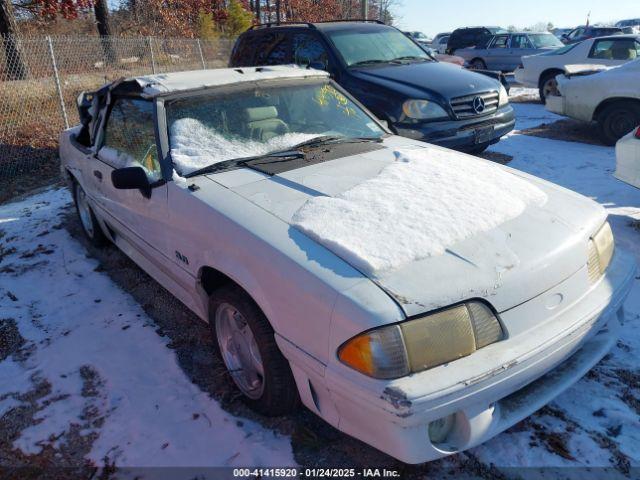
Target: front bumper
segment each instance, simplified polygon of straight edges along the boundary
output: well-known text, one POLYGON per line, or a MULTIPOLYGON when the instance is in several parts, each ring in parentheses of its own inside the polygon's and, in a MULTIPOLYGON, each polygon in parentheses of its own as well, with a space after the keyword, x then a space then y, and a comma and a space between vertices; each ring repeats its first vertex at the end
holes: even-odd
POLYGON ((395 124, 394 127, 398 135, 458 150, 471 150, 475 147, 490 144, 497 143, 501 137, 512 131, 515 126, 515 118, 514 111, 511 105, 506 105, 490 115, 463 120, 450 120, 439 122, 429 122, 415 125, 395 124))
POLYGON ((526 71, 523 67, 518 67, 514 72, 514 78, 515 82, 529 88, 538 88, 537 79, 530 78, 526 75, 526 71))
MULTIPOLYGON (((489 439, 530 415, 578 380, 602 358, 616 341, 619 327, 624 318, 623 303, 631 287, 635 272, 635 259, 618 250, 607 273, 586 295, 553 318, 553 325, 563 331, 542 342, 535 332, 520 336, 509 346, 494 344, 470 356, 444 366, 442 371, 450 371, 451 383, 443 388, 433 389, 428 377, 434 373, 428 371, 393 381, 378 381, 368 384, 357 382, 333 368, 326 368, 325 381, 336 408, 339 429, 407 463, 421 463, 470 448, 489 439), (428 432, 429 422, 455 413, 455 426, 442 444, 431 444, 428 432), (482 374, 460 380, 460 367, 465 361, 497 366, 482 374)), ((527 315, 527 303, 508 311, 510 315, 527 315)), ((536 330, 548 330, 547 325, 536 330)))
POLYGON ((546 99, 545 108, 549 111, 556 114, 566 116, 565 103, 565 96, 547 96, 546 99))

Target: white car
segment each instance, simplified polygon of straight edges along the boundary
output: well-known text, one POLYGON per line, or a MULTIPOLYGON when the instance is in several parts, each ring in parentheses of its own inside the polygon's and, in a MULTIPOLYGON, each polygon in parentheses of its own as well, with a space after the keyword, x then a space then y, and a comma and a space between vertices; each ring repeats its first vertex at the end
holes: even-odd
POLYGON ((548 96, 545 107, 551 112, 587 122, 595 121, 598 125, 601 139, 606 145, 613 145, 640 123, 640 58, 620 66, 591 74, 593 66, 568 66, 565 74, 556 77, 559 96, 548 96))
POLYGON ((583 376, 614 345, 635 270, 634 258, 617 248, 603 208, 585 197, 501 165, 393 134, 323 72, 289 67, 256 67, 161 74, 115 82, 79 98, 81 125, 61 133, 62 171, 72 187, 81 224, 88 238, 96 245, 111 241, 213 328, 221 358, 247 403, 262 414, 279 415, 291 411, 299 401, 331 425, 409 464, 435 459, 478 445, 531 414, 583 376))
POLYGON ((447 44, 449 39, 450 33, 438 33, 433 39, 430 45, 431 48, 435 50, 440 54, 445 54, 446 52, 447 44))
POLYGON ((616 169, 614 176, 620 180, 633 186, 640 188, 640 126, 619 140, 616 145, 616 169))
POLYGON ((607 66, 617 66, 640 57, 640 35, 616 35, 585 40, 579 43, 571 44, 556 50, 541 54, 522 57, 522 65, 515 70, 515 80, 525 86, 539 89, 541 99, 545 101, 546 97, 557 94, 557 84, 555 79, 557 75, 563 73, 567 65, 592 64, 607 66))

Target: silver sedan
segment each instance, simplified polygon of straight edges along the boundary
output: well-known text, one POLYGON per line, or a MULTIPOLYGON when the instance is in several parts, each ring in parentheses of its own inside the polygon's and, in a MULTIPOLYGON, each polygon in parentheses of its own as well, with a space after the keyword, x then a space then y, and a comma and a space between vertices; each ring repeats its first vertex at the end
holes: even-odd
POLYGON ((510 33, 495 35, 487 44, 456 50, 455 55, 462 57, 470 68, 484 70, 513 71, 520 65, 522 56, 538 54, 564 46, 562 42, 551 33, 514 32, 510 33))

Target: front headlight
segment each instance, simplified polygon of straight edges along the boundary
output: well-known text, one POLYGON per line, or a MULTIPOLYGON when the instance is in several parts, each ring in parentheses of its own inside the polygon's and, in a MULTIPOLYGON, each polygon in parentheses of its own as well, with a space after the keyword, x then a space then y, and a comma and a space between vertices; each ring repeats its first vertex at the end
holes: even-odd
POLYGON ((438 104, 427 100, 406 100, 403 105, 403 112, 408 118, 420 120, 448 118, 447 112, 438 104))
POLYGON ((501 83, 499 93, 499 99, 498 106, 499 108, 504 106, 508 104, 509 102, 509 97, 508 93, 503 85, 501 83))
POLYGON ((457 359, 469 355, 477 350, 502 339, 503 331, 497 318, 488 306, 478 301, 472 301, 415 319, 365 332, 345 342, 338 350, 338 357, 342 363, 370 377, 382 379, 391 379, 422 371, 457 359))
POLYGON ((589 241, 588 262, 588 272, 591 282, 597 281, 605 272, 613 256, 614 250, 614 237, 609 223, 607 221, 589 241))

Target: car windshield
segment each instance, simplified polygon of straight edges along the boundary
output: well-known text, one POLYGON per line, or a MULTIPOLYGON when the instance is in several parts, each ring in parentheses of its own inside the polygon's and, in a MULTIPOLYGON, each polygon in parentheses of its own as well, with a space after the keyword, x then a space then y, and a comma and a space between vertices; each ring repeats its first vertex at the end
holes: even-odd
POLYGON ((564 44, 556 37, 550 33, 541 33, 539 34, 530 34, 528 35, 535 48, 539 48, 562 47, 564 44))
POLYGON ((420 32, 412 32, 411 35, 414 38, 418 40, 428 40, 428 38, 424 33, 420 32))
POLYGON ((560 55, 565 54, 581 44, 581 42, 577 42, 579 43, 570 44, 558 49, 543 53, 542 55, 560 55))
POLYGON ((348 30, 329 32, 328 35, 347 65, 350 66, 407 61, 432 61, 426 52, 400 32, 392 28, 381 28, 381 29, 357 31, 348 30))
POLYGON ((267 155, 273 152, 282 152, 319 137, 326 137, 338 141, 342 139, 378 140, 386 133, 369 115, 326 80, 291 83, 262 87, 253 84, 219 93, 208 93, 165 101, 170 151, 176 172, 184 177, 203 168, 222 162, 239 159, 267 155))

